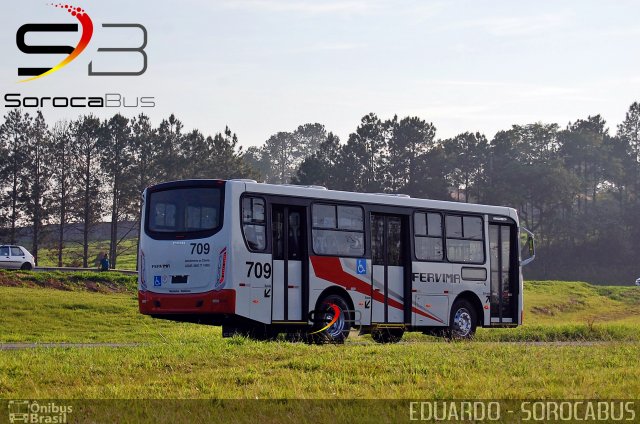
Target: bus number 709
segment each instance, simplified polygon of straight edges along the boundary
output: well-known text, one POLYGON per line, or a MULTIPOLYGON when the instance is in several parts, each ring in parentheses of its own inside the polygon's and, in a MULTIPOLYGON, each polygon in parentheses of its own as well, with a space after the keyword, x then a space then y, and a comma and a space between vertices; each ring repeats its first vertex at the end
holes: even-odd
POLYGON ((190 243, 191 247, 192 247, 191 254, 192 256, 195 253, 199 255, 205 254, 206 255, 210 253, 210 244, 208 243, 190 243))
POLYGON ((267 279, 271 278, 271 264, 267 263, 264 263, 247 261, 246 264, 248 265, 247 278, 250 278, 253 270, 255 278, 263 278, 267 279))

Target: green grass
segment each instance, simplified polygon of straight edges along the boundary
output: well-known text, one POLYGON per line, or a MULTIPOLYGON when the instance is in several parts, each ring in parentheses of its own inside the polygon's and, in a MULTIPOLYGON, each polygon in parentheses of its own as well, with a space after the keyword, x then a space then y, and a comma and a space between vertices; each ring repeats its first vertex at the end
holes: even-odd
MULTIPOLYGON (((80 342, 86 341, 133 340, 140 335, 127 333, 118 328, 113 332, 92 331, 93 326, 100 327, 104 321, 121 322, 128 328, 138 328, 142 323, 153 328, 172 329, 160 337, 169 337, 179 324, 145 318, 137 313, 136 276, 110 272, 17 272, 0 270, 0 286, 9 282, 22 288, 0 287, 0 310, 10 311, 17 309, 19 319, 10 313, 0 318, 3 330, 0 334, 0 341, 19 341, 21 336, 29 334, 29 341, 54 341, 58 340, 80 342), (62 332, 49 332, 46 323, 59 323, 67 329, 62 332), (123 312, 104 316, 102 312, 105 308, 123 312), (31 287, 51 287, 64 290, 30 290, 31 287), (108 293, 100 296, 92 295, 94 291, 108 293), (41 304, 49 304, 48 309, 39 309, 41 304), (29 332, 22 333, 20 328, 31 328, 29 332), (71 305, 78 305, 70 317, 68 312, 74 309, 71 305), (73 320, 81 321, 82 326, 73 320)), ((525 325, 514 329, 479 329, 476 337, 477 341, 640 341, 640 288, 598 286, 577 282, 538 281, 525 283, 525 325)), ((418 333, 407 333, 404 338, 417 341, 438 340, 418 333)), ((184 325, 185 327, 203 329, 209 327, 184 325)), ((145 340, 152 336, 145 333, 145 340)))
MULTIPOLYGON (((119 244, 116 265, 117 269, 136 270, 136 265, 137 239, 125 239, 119 244)), ((74 267, 82 267, 82 260, 83 248, 81 244, 68 241, 63 249, 63 266, 74 267)), ((109 251, 109 241, 95 241, 89 243, 88 266, 98 268, 98 264, 96 261, 101 254, 109 251)), ((44 247, 39 250, 38 266, 47 267, 58 267, 58 255, 57 248, 53 247, 44 247)))
POLYGON ((184 341, 176 340, 139 347, 76 349, 47 349, 5 352, 0 355, 0 397, 69 398, 201 398, 401 398, 562 398, 566 397, 597 398, 601 397, 624 398, 640 392, 640 368, 631 360, 640 354, 639 344, 615 343, 599 346, 535 346, 489 343, 429 343, 390 345, 313 346, 280 342, 258 342, 240 338, 226 339, 199 337, 184 341))
POLYGON ((640 324, 640 288, 632 286, 600 286, 579 282, 535 281, 537 282, 525 282, 525 303, 527 312, 526 317, 531 317, 536 323, 550 325, 557 323, 559 319, 577 322, 586 322, 603 323, 614 322, 636 324, 640 324))
MULTIPOLYGON (((93 273, 85 278, 107 278, 123 287, 123 292, 96 293, 88 291, 86 284, 69 282, 66 290, 35 287, 0 287, 0 342, 96 342, 141 343, 137 346, 114 348, 43 348, 15 351, 0 351, 0 398, 28 397, 37 398, 359 398, 626 398, 640 394, 640 367, 636 360, 640 354, 640 288, 591 286, 583 283, 527 282, 525 296, 526 306, 525 325, 516 329, 480 329, 475 341, 453 343, 415 333, 405 335, 407 343, 396 345, 377 345, 367 336, 352 335, 344 346, 317 346, 284 342, 259 342, 242 338, 222 339, 219 327, 156 320, 138 314, 133 277, 104 273, 93 273), (568 340, 576 343, 543 345, 505 342, 509 341, 568 340)), ((36 273, 13 273, 27 277, 36 273)))
POLYGON ((131 294, 101 294, 84 291, 72 292, 44 289, 0 287, 0 310, 5 311, 0 319, 1 327, 0 341, 5 342, 137 342, 160 341, 164 335, 174 332, 172 328, 178 326, 167 321, 154 321, 138 313, 137 308, 137 299, 131 294))
POLYGON ((618 286, 601 286, 580 282, 538 281, 525 282, 525 304, 524 325, 515 329, 497 329, 479 330, 478 339, 490 341, 534 341, 627 340, 640 341, 640 287, 618 286))
POLYGON ((51 271, 47 272, 39 271, 10 271, 0 269, 0 286, 11 287, 30 287, 51 288, 66 291, 80 291, 84 290, 94 292, 124 292, 135 293, 137 286, 136 279, 136 275, 123 274, 115 271, 103 272, 84 271, 80 272, 73 272, 51 271))

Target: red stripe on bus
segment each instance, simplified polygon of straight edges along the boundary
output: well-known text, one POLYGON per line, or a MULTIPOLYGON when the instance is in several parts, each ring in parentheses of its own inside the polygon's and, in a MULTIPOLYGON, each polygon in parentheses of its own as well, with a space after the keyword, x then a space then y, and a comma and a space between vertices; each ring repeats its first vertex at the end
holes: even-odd
MULTIPOLYGON (((384 296, 379 290, 371 291, 371 285, 348 273, 343 270, 339 258, 335 257, 315 256, 310 256, 310 258, 314 272, 317 277, 328 281, 346 288, 353 287, 359 292, 366 295, 371 295, 373 299, 384 304, 384 296)), ((445 323, 442 320, 426 312, 420 310, 413 306, 411 311, 441 323, 445 323)), ((403 310, 403 304, 388 296, 387 304, 392 307, 403 310)))

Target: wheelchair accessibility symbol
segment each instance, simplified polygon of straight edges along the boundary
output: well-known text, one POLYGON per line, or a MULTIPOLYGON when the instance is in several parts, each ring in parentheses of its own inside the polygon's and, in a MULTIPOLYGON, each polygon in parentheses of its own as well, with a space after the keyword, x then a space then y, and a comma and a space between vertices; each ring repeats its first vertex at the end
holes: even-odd
POLYGON ((357 259, 356 264, 356 268, 357 274, 366 274, 367 272, 367 268, 366 259, 357 259))

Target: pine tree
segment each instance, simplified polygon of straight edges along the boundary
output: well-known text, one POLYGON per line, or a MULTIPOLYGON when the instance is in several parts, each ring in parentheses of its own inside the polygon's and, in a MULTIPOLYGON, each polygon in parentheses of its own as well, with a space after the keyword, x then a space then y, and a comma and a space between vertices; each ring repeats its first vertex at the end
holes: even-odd
POLYGON ((165 181, 177 180, 184 176, 184 172, 188 172, 189 167, 184 162, 184 155, 182 150, 182 146, 184 141, 184 136, 182 132, 183 126, 182 122, 172 114, 168 119, 162 121, 158 129, 159 145, 160 148, 157 162, 160 175, 160 180, 165 181))
POLYGON ((449 173, 448 178, 457 195, 457 200, 460 200, 460 194, 464 189, 464 202, 470 202, 473 200, 471 195, 473 186, 476 186, 476 202, 480 201, 481 193, 481 183, 488 154, 488 142, 485 136, 480 133, 471 133, 467 132, 458 135, 453 138, 445 140, 442 142, 449 167, 449 173))
POLYGON ((75 185, 71 194, 72 200, 72 215, 79 225, 82 235, 82 243, 83 251, 82 258, 84 267, 88 267, 88 251, 90 236, 94 227, 100 222, 104 208, 103 200, 104 196, 104 175, 100 167, 99 158, 99 145, 100 121, 93 115, 80 117, 72 123, 71 131, 72 135, 73 167, 73 177, 75 185))
POLYGON ((32 232, 32 243, 31 252, 35 259, 35 264, 38 264, 39 251, 43 222, 47 221, 51 174, 51 161, 53 150, 50 133, 42 113, 38 111, 34 120, 31 121, 27 131, 27 137, 25 147, 26 160, 22 169, 23 175, 23 181, 20 192, 20 198, 25 209, 32 232))
POLYGON ((321 143, 315 153, 305 159, 299 167, 293 180, 294 184, 315 185, 325 186, 328 188, 335 189, 340 187, 340 183, 338 169, 338 163, 340 156, 340 150, 341 148, 339 138, 330 132, 325 141, 321 143))
POLYGON ((51 162, 50 166, 53 183, 52 188, 53 213, 56 215, 56 219, 58 223, 57 246, 57 257, 58 267, 63 267, 63 250, 65 246, 65 234, 70 215, 69 211, 71 202, 70 196, 72 191, 73 179, 72 173, 73 167, 73 158, 71 126, 69 122, 65 121, 58 121, 54 126, 51 133, 53 147, 51 155, 51 162))
POLYGON ((407 117, 396 123, 396 119, 388 124, 392 130, 389 142, 389 153, 387 171, 390 181, 390 189, 395 192, 400 192, 408 194, 417 194, 425 176, 421 164, 427 153, 435 147, 434 141, 436 130, 433 125, 417 117, 407 117))
POLYGON ((295 139, 291 133, 285 132, 280 132, 270 137, 265 143, 264 148, 266 155, 269 159, 270 167, 270 171, 266 176, 268 182, 282 184, 290 182, 295 168, 291 165, 295 163, 296 158, 295 139))
POLYGON ((22 189, 24 164, 28 157, 25 149, 31 118, 28 114, 23 114, 20 109, 12 109, 5 117, 5 121, 0 128, 0 141, 6 153, 6 157, 3 170, 4 178, 7 182, 6 197, 2 196, 6 206, 9 225, 9 243, 14 244, 17 242, 17 226, 23 216, 23 210, 19 201, 20 193, 22 189))
POLYGON ((118 247, 124 237, 119 239, 118 225, 120 220, 129 218, 138 211, 134 207, 135 200, 132 196, 132 187, 136 187, 134 182, 127 178, 134 162, 133 147, 131 141, 131 130, 128 119, 118 114, 101 125, 99 134, 100 162, 109 186, 110 210, 111 216, 109 258, 111 267, 115 268, 117 264, 118 247))
POLYGON ((375 114, 371 113, 363 117, 355 133, 350 134, 348 142, 342 150, 340 165, 345 172, 345 189, 368 192, 381 192, 384 188, 384 174, 386 162, 386 136, 388 125, 384 124, 375 114))
POLYGON ((323 124, 318 123, 300 125, 294 132, 293 137, 295 140, 295 159, 292 165, 295 169, 307 158, 314 154, 322 143, 326 141, 327 137, 327 132, 323 124))

